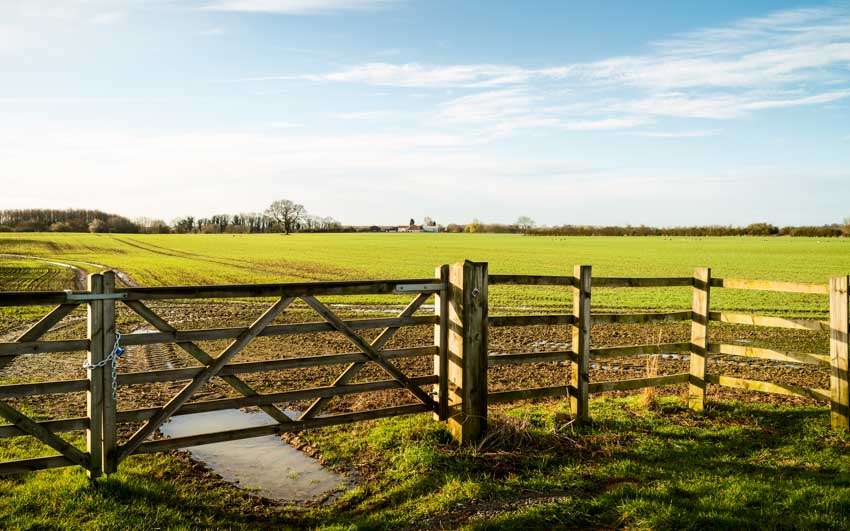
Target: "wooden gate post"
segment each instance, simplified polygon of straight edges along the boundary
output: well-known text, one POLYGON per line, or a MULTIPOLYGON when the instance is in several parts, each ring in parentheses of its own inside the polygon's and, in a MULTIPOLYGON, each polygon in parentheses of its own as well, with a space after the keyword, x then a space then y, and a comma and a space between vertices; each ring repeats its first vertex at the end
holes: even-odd
POLYGON ((833 276, 830 280, 829 294, 830 300, 830 358, 831 374, 830 381, 831 397, 830 402, 831 408, 831 427, 838 429, 850 429, 850 366, 848 362, 848 350, 850 350, 850 338, 848 320, 848 285, 850 281, 850 276, 833 276))
POLYGON ((572 308, 574 320, 572 328, 572 349, 575 359, 572 364, 570 403, 571 413, 574 419, 579 422, 585 422, 589 420, 589 360, 590 352, 592 268, 588 265, 576 265, 574 269, 573 304, 572 308))
POLYGON ((706 382, 705 378, 706 372, 706 361, 708 353, 708 331, 710 304, 711 268, 697 268, 694 273, 693 280, 692 319, 691 335, 688 403, 690 408, 695 411, 703 411, 705 406, 706 382))
MULTIPOLYGON (((438 321, 434 328, 434 339, 437 350, 434 356, 434 370, 439 380, 435 385, 434 390, 439 408, 435 414, 436 420, 445 421, 448 417, 448 356, 448 341, 449 291, 447 287, 435 294, 434 311, 438 321)), ((449 265, 441 265, 436 268, 434 277, 440 279, 441 284, 448 285, 449 281, 449 265)))
MULTIPOLYGON (((87 415, 89 422, 89 426, 86 432, 87 451, 90 457, 89 468, 87 473, 89 478, 94 479, 101 475, 103 467, 102 423, 103 415, 104 382, 103 378, 104 368, 87 369, 87 376, 89 387, 87 394, 87 415)), ((87 307, 87 336, 90 343, 87 359, 89 364, 97 364, 104 359, 103 340, 103 300, 89 300, 87 307)), ((88 291, 93 294, 103 294, 103 276, 99 274, 89 274, 87 283, 88 291)))
MULTIPOLYGON (((117 471, 116 420, 116 402, 112 395, 112 364, 108 364, 102 369, 103 383, 103 417, 102 422, 103 472, 109 474, 117 471)), ((116 312, 115 299, 107 299, 102 302, 103 319, 102 323, 103 329, 103 353, 105 357, 111 353, 115 341, 116 325, 115 327, 116 312)), ((115 274, 112 270, 103 272, 103 292, 108 295, 115 292, 115 274)), ((112 363, 117 363, 114 359, 112 363)))
POLYGON ((486 430, 487 418, 488 292, 488 263, 463 262, 451 265, 449 269, 448 306, 448 349, 447 356, 448 416, 448 427, 455 439, 462 443, 479 440, 486 430))

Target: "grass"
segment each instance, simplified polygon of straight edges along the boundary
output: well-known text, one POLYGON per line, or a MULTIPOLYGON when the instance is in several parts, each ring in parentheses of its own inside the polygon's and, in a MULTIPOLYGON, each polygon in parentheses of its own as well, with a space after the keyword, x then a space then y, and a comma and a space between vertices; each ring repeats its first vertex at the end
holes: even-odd
POLYGON ((659 397, 657 409, 642 408, 639 395, 615 399, 598 398, 591 402, 592 424, 577 428, 564 423, 564 408, 560 402, 518 406, 493 415, 491 437, 482 447, 457 448, 442 425, 424 414, 303 433, 301 438, 320 450, 326 462, 358 468, 362 485, 348 492, 332 506, 297 510, 275 507, 210 476, 179 454, 134 457, 122 465, 120 473, 91 485, 79 470, 43 471, 0 481, 0 524, 8 528, 194 528, 200 527, 353 529, 446 528, 484 529, 579 528, 796 529, 800 528, 847 529, 850 525, 850 436, 828 430, 828 411, 817 408, 789 408, 747 403, 714 404, 703 416, 690 413, 676 396, 659 397))
MULTIPOLYGON (((624 237, 530 237, 495 234, 382 234, 136 235, 28 233, 0 235, 0 253, 36 256, 71 263, 93 272, 101 264, 127 271, 142 285, 162 285, 421 277, 432 277, 435 266, 467 259, 489 262, 491 273, 540 274, 570 274, 573 264, 591 264, 597 276, 690 276, 696 266, 711 265, 714 276, 826 283, 830 275, 846 273, 850 251, 850 239, 726 237, 722 238, 624 237)), ((713 305, 718 310, 748 309, 769 311, 781 307, 788 314, 825 314, 828 302, 825 296, 715 290, 713 305)), ((690 289, 684 288, 628 290, 599 290, 594 295, 594 307, 630 309, 690 307, 690 289)), ((497 306, 563 307, 570 300, 565 290, 509 286, 493 288, 492 303, 497 306)), ((400 302, 391 298, 366 298, 362 302, 400 302)), ((7 257, 0 269, 14 265, 7 257)))

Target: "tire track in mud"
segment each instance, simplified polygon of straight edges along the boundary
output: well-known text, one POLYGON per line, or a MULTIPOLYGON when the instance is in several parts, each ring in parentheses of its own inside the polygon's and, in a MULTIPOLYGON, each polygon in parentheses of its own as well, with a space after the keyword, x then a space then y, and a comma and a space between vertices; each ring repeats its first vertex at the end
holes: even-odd
POLYGON ((74 272, 74 284, 73 289, 80 290, 85 290, 87 283, 87 272, 78 266, 58 261, 35 256, 5 253, 1 253, 0 258, 7 257, 22 259, 26 259, 43 263, 54 265, 65 268, 70 269, 74 272))

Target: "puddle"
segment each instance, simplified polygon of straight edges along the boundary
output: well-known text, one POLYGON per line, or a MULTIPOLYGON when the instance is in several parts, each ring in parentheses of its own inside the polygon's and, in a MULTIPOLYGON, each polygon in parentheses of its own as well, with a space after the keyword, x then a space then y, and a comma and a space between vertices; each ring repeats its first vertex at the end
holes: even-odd
MULTIPOLYGON (((225 480, 266 498, 282 501, 301 502, 322 500, 331 501, 335 496, 325 497, 352 485, 350 478, 327 469, 316 460, 293 448, 274 434, 255 438, 217 443, 187 448, 193 459, 204 463, 225 480)), ((267 425, 275 422, 263 412, 249 413, 238 410, 221 411, 175 416, 159 429, 166 437, 177 437, 267 425)), ((294 418, 298 413, 287 409, 286 414, 294 418)))

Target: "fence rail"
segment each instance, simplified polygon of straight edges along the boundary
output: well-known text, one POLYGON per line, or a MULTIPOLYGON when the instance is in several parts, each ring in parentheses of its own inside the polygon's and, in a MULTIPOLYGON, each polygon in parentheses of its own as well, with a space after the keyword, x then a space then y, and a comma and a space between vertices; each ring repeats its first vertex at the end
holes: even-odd
POLYGON ((10 424, 0 425, 0 438, 31 436, 53 448, 59 455, 0 463, 0 475, 75 465, 85 467, 91 477, 114 472, 121 461, 129 455, 430 411, 462 442, 479 439, 485 431, 488 405, 540 398, 568 399, 575 420, 588 420, 590 394, 687 383, 690 408, 703 409, 707 385, 811 398, 829 402, 833 427, 850 429, 850 391, 848 375, 848 277, 835 277, 827 284, 712 278, 710 269, 698 268, 692 277, 592 277, 590 266, 576 266, 571 275, 489 275, 486 263, 467 262, 437 267, 434 278, 246 285, 115 288, 113 272, 90 275, 88 291, 0 292, 0 306, 52 306, 45 316, 12 341, 0 342, 0 369, 20 355, 84 352, 92 365, 109 358, 116 332, 116 305, 124 305, 157 331, 122 334, 123 346, 173 344, 199 362, 197 366, 119 374, 118 388, 166 382, 184 382, 183 388, 162 406, 120 410, 109 392, 111 380, 109 363, 89 369, 84 379, 0 385, 0 413, 10 424), (830 322, 711 311, 711 288, 830 295, 830 322), (146 305, 146 301, 231 298, 268 300, 266 312, 249 326, 179 330, 146 305), (830 389, 817 389, 708 373, 707 359, 713 355, 727 355, 830 367, 830 389), (714 322, 830 332, 830 354, 791 352, 709 341, 708 328, 714 322), (691 310, 644 313, 591 313, 592 289, 675 288, 688 287, 693 293, 691 310), (159 440, 148 439, 169 417, 251 406, 260 407, 274 422, 264 426, 159 440), (571 313, 489 316, 488 290, 489 285, 565 287, 572 296, 571 313), (352 352, 306 355, 260 361, 234 362, 234 358, 256 338, 339 332, 356 348, 352 352), (613 381, 590 382, 589 361, 676 352, 689 352, 689 372, 613 381), (603 324, 682 322, 691 321, 690 341, 626 346, 592 346, 591 326, 603 324), (570 326, 572 342, 568 350, 489 354, 489 327, 570 326), (566 385, 488 391, 487 368, 548 362, 570 363, 566 385), (343 320, 316 296, 409 294, 415 298, 394 317, 343 320), (240 378, 242 374, 344 365, 338 377, 329 385, 260 393, 240 378), (8 399, 68 393, 87 393, 86 416, 37 421, 8 403, 8 399), (330 398, 388 390, 406 390, 418 403, 320 416, 330 398), (79 306, 87 308, 87 337, 61 340, 43 339, 44 335, 79 306), (416 326, 434 326, 434 342, 428 345, 389 349, 384 347, 399 329, 416 326), (322 319, 310 322, 271 324, 295 299, 302 302, 322 319), (195 393, 214 376, 229 385, 239 396, 192 402, 195 393), (432 357, 434 372, 421 376, 408 376, 395 365, 398 360, 432 357), (313 403, 298 419, 289 418, 277 405, 306 399, 313 403), (355 377, 369 362, 387 374, 388 379, 356 383, 355 377), (85 431, 86 450, 75 447, 57 434, 85 431), (208 354, 199 342, 228 341, 226 349, 208 354), (117 440, 120 426, 142 424, 128 440, 117 440), (435 296, 433 315, 414 315, 430 297, 435 296), (359 331, 381 329, 376 338, 368 342, 359 331))

